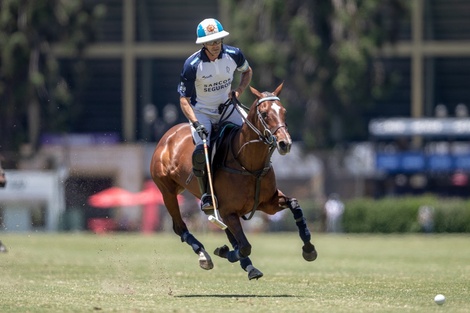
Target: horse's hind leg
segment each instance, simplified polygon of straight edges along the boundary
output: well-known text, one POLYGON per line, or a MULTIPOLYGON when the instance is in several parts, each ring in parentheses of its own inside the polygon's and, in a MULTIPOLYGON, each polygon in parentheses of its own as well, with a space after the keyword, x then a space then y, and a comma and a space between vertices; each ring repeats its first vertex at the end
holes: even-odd
MULTIPOLYGON (((231 262, 235 262, 237 260, 236 256, 234 259, 233 255, 236 255, 238 250, 238 242, 229 229, 224 230, 234 250, 230 251, 229 247, 225 245, 221 247, 215 249, 214 254, 219 256, 223 258, 229 259, 231 262), (230 259, 228 258, 230 253, 230 259)), ((263 274, 261 271, 254 267, 250 258, 248 257, 242 257, 238 259, 243 270, 247 271, 249 280, 262 278, 263 274)))
POLYGON ((199 255, 199 266, 205 270, 209 270, 213 268, 213 263, 210 256, 206 251, 202 243, 197 240, 189 231, 187 227, 182 218, 179 207, 176 194, 166 192, 162 192, 163 197, 165 205, 169 213, 172 218, 173 224, 173 229, 176 234, 180 236, 182 242, 186 242, 187 244, 191 246, 194 252, 199 255))
POLYGON ((280 200, 280 206, 285 208, 288 207, 291 211, 295 220, 299 233, 300 237, 304 243, 304 245, 302 248, 302 254, 303 258, 307 261, 314 261, 317 257, 317 252, 314 245, 311 242, 311 235, 306 223, 302 210, 296 198, 289 198, 281 195, 280 200))

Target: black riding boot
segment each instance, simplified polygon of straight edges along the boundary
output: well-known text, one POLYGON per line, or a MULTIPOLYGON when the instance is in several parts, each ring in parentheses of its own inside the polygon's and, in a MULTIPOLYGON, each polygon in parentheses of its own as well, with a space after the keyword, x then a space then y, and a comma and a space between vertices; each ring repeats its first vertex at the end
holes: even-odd
POLYGON ((206 174, 205 174, 201 177, 196 176, 196 177, 198 181, 201 193, 202 194, 201 199, 201 210, 208 215, 212 215, 214 213, 214 209, 211 194, 207 187, 208 185, 208 179, 206 174))
POLYGON ((198 181, 201 194, 201 210, 205 212, 208 216, 214 213, 214 209, 211 194, 208 190, 208 179, 207 175, 204 148, 202 145, 198 145, 195 149, 192 156, 193 170, 194 174, 198 181))

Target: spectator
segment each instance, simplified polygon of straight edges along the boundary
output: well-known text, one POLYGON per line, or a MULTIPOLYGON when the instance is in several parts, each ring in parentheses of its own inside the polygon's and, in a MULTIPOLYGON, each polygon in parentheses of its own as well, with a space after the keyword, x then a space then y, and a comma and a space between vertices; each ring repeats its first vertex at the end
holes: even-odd
POLYGON ((7 252, 7 248, 6 248, 4 244, 3 246, 3 244, 0 240, 0 253, 5 253, 7 252))
POLYGON ((329 196, 329 197, 324 206, 324 209, 326 217, 326 231, 336 233, 342 232, 341 222, 344 209, 344 205, 340 199, 338 194, 334 193, 329 196))
POLYGON ((432 207, 426 206, 422 206, 419 208, 418 215, 418 221, 420 225, 423 232, 426 233, 432 233, 434 230, 434 211, 432 207))

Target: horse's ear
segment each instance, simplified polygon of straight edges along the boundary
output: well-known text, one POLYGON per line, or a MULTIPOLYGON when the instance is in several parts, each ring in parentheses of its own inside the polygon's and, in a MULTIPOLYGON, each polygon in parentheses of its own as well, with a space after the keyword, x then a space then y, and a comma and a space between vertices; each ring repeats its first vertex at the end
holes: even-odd
POLYGON ((251 86, 249 86, 252 93, 259 99, 263 98, 263 96, 258 90, 251 86))
POLYGON ((282 90, 283 86, 283 82, 284 83, 283 81, 276 89, 273 93, 275 96, 279 96, 282 90))

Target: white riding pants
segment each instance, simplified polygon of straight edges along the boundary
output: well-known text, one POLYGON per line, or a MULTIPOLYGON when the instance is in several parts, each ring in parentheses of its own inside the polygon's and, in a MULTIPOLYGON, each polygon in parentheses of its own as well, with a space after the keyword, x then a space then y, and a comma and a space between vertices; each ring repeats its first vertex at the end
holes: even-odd
MULTIPOLYGON (((196 118, 206 128, 209 134, 207 138, 210 138, 212 129, 212 125, 220 122, 221 114, 219 114, 218 108, 214 109, 208 109, 206 108, 198 109, 197 106, 193 108, 196 118)), ((226 119, 224 115, 224 122, 231 122, 239 126, 243 125, 244 119, 237 110, 231 106, 227 107, 227 112, 233 111, 226 119)), ((200 137, 195 130, 191 123, 191 132, 196 146, 203 143, 202 139, 200 137)), ((241 110, 242 114, 246 117, 245 111, 241 110)), ((207 144, 210 145, 209 140, 207 140, 207 144)))

